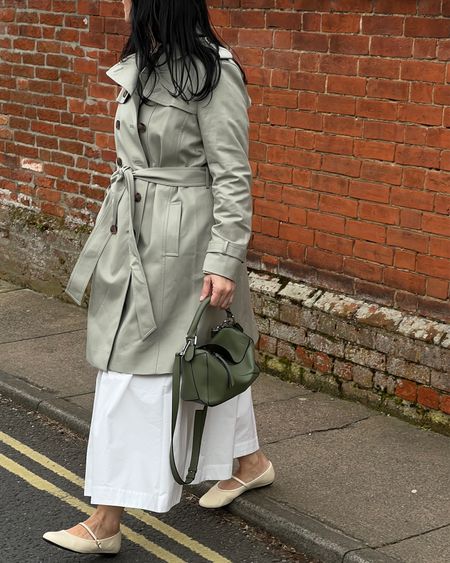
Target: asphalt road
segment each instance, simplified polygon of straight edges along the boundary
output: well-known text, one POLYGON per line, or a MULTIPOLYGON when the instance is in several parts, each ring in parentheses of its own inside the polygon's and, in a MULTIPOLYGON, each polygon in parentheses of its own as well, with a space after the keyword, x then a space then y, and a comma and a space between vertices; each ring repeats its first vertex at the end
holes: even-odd
MULTIPOLYGON (((0 563, 59 562, 98 561, 98 556, 80 555, 59 549, 41 539, 43 531, 70 528, 74 523, 84 520, 91 509, 88 497, 84 497, 82 487, 84 472, 86 441, 46 418, 17 406, 7 399, 0 397, 0 563)), ((269 535, 253 528, 223 509, 207 511, 198 507, 196 496, 184 494, 183 500, 166 514, 127 510, 122 525, 123 539, 122 550, 113 560, 127 563, 144 561, 191 562, 196 563, 205 561, 251 563, 282 562, 320 563, 296 552, 269 535)))

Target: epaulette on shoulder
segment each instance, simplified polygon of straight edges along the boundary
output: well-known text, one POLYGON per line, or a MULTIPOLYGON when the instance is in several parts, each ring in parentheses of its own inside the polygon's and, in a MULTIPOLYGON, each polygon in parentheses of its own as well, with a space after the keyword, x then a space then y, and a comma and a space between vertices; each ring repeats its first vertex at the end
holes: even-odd
POLYGON ((233 57, 232 53, 228 50, 220 46, 219 47, 219 55, 220 59, 232 59, 233 57))

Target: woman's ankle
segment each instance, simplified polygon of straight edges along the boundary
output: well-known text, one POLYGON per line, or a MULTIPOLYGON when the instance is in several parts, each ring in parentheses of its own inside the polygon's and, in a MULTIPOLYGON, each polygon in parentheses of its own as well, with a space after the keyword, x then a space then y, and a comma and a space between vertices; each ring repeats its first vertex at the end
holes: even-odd
POLYGON ((116 533, 120 530, 120 524, 124 509, 122 507, 99 505, 94 513, 90 516, 86 522, 96 528, 104 532, 108 532, 112 535, 116 533))
POLYGON ((239 462, 239 468, 243 469, 250 468, 248 469, 256 468, 267 467, 269 463, 268 459, 260 448, 256 451, 251 453, 237 458, 239 462))

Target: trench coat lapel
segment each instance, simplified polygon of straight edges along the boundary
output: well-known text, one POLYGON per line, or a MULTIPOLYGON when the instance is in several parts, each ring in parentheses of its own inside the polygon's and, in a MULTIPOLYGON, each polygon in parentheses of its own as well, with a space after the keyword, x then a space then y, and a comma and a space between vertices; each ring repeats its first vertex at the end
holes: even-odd
POLYGON ((126 117, 123 121, 125 126, 129 127, 129 133, 134 144, 139 151, 139 161, 143 164, 148 162, 145 153, 138 130, 138 120, 140 101, 136 88, 139 79, 145 84, 148 72, 145 68, 140 72, 137 67, 136 60, 136 55, 133 53, 127 57, 122 61, 120 61, 108 69, 106 73, 112 80, 122 87, 125 91, 120 93, 117 100, 120 104, 126 102, 126 117))
POLYGON ((131 54, 125 59, 117 63, 107 70, 106 73, 112 80, 122 87, 126 91, 121 93, 117 99, 122 104, 130 97, 127 104, 127 113, 130 112, 132 113, 127 115, 125 122, 131 127, 134 128, 133 133, 133 140, 140 148, 142 162, 146 162, 145 154, 141 144, 137 128, 137 122, 139 107, 139 97, 134 94, 138 80, 140 75, 136 63, 136 58, 135 54, 131 54))

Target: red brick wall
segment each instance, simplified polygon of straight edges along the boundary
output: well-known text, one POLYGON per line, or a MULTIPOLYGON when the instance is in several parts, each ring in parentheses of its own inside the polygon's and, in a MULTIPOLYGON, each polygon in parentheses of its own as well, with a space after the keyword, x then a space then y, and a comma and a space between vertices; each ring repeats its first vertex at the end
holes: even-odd
POLYGON ((115 159, 112 115, 115 110, 115 99, 118 89, 105 74, 105 70, 116 62, 128 28, 123 19, 123 9, 120 1, 74 0, 23 0, 19 3, 12 0, 4 0, 0 13, 2 29, 0 40, 0 203, 12 203, 81 224, 91 220, 98 210, 113 167, 112 163, 115 159))
POLYGON ((450 238, 450 110, 447 106, 450 99, 450 1, 324 0, 215 0, 214 18, 222 27, 222 34, 237 51, 247 70, 253 102, 251 154, 257 179, 254 186, 255 204, 254 237, 251 256, 254 266, 371 298, 405 309, 449 318, 450 238))
MULTIPOLYGON (((374 0, 214 0, 210 2, 214 22, 246 68, 252 100, 251 156, 254 167, 254 236, 249 253, 249 264, 256 267, 436 317, 449 318, 450 235, 450 111, 446 104, 450 97, 450 1, 374 0)), ((0 202, 25 206, 72 221, 85 222, 97 211, 110 175, 114 154, 112 118, 116 88, 103 72, 116 61, 127 30, 120 1, 74 0, 24 0, 20 3, 6 0, 0 12, 4 32, 0 40, 0 202)))

